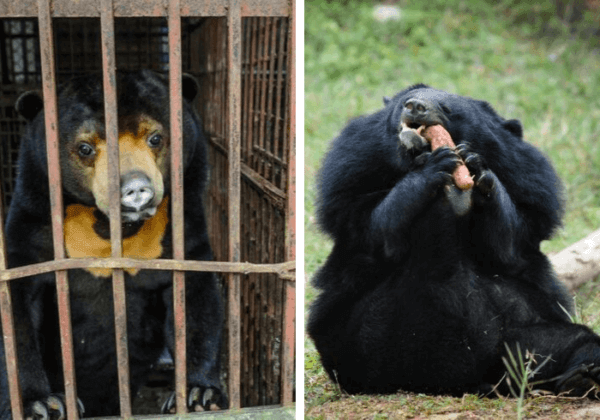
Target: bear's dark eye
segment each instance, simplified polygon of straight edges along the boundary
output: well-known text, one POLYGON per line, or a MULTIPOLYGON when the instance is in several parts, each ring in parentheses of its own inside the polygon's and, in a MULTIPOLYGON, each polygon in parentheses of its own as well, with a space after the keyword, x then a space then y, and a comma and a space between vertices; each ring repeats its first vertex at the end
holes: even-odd
POLYGON ((150 147, 154 147, 154 148, 159 146, 162 144, 163 138, 161 134, 154 134, 150 136, 147 141, 150 147))
POLYGON ((93 155, 95 151, 93 147, 90 144, 86 143, 80 143, 78 147, 78 154, 82 157, 89 157, 93 155))

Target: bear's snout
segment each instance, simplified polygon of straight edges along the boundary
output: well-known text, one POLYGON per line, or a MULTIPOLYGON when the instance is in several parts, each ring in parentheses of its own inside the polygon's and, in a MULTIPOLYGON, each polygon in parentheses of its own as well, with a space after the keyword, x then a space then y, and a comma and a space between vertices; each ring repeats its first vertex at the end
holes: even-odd
POLYGON ((121 202, 124 210, 139 212, 150 206, 155 195, 155 192, 150 179, 144 174, 140 172, 132 172, 122 177, 121 182, 121 202))

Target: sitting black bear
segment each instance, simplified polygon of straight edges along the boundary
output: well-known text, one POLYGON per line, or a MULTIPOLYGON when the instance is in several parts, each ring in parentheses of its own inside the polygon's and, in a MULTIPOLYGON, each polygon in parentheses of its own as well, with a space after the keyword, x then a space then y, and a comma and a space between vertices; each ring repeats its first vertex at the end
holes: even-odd
POLYGON ((484 393, 501 380, 505 370, 502 359, 509 349, 532 353, 539 364, 550 357, 533 379, 545 381, 539 388, 581 395, 600 382, 600 337, 585 326, 572 323, 567 312, 572 310, 572 302, 540 248, 540 241, 548 239, 560 224, 563 211, 560 182, 548 159, 531 145, 523 141, 520 121, 502 119, 488 103, 417 85, 396 94, 381 111, 352 120, 333 143, 323 163, 319 181, 318 219, 324 231, 334 239, 334 247, 326 263, 317 273, 313 283, 322 291, 311 307, 308 329, 330 377, 349 393, 387 393, 401 390, 438 394, 484 393), (407 129, 441 124, 450 134, 458 148, 441 147, 432 152, 429 143, 407 129), (462 157, 475 181, 473 189, 463 192, 454 187, 451 175, 462 157))
MULTIPOLYGON (((169 189, 169 108, 168 79, 150 70, 132 73, 119 72, 117 76, 123 246, 124 258, 172 258, 169 189)), ((58 90, 60 151, 65 217, 65 248, 68 257, 109 257, 110 252, 108 212, 107 167, 102 80, 96 76, 81 76, 62 84, 58 90)), ((86 416, 114 415, 119 413, 111 269, 90 269, 69 270, 69 277, 77 393, 86 416)), ((20 381, 26 416, 61 418, 64 413, 63 385, 54 275, 49 273, 12 282, 20 381)), ((15 267, 51 260, 53 256, 43 104, 39 94, 31 92, 21 96, 16 105, 18 111, 30 121, 20 149, 18 177, 8 216, 6 229, 9 267, 15 267)), ((228 403, 220 381, 221 340, 223 324, 223 311, 217 279, 213 273, 186 273, 187 315, 187 357, 189 408, 217 406, 226 407, 228 403)), ((166 345, 172 352, 174 343, 173 328, 172 273, 167 271, 125 269, 131 391, 134 396, 166 345)), ((183 79, 185 257, 191 260, 208 260, 212 258, 203 209, 203 194, 207 178, 207 147, 200 121, 191 105, 199 87, 194 79, 186 75, 183 79)), ((4 377, 0 385, 2 418, 10 418, 9 398, 4 377)), ((163 411, 172 410, 175 399, 168 398, 163 411)))

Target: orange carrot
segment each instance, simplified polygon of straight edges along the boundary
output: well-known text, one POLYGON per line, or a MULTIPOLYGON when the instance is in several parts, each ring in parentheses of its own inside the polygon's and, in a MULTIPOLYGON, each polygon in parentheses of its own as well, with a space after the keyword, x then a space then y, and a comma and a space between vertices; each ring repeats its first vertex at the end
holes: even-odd
MULTIPOLYGON (((432 147, 432 151, 442 146, 447 146, 454 149, 456 147, 450 135, 444 127, 440 125, 434 125, 426 128, 422 132, 423 137, 430 142, 432 147)), ((473 187, 474 182, 464 162, 460 162, 462 163, 457 167, 453 173, 453 176, 456 186, 462 190, 468 190, 473 187)))

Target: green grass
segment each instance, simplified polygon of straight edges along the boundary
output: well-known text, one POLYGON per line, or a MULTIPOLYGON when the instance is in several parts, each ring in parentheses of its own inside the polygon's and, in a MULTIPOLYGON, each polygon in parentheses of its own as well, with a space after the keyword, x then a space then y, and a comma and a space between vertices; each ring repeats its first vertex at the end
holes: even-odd
MULTIPOLYGON (((563 227, 552 240, 543 244, 543 251, 554 252, 572 244, 600 226, 600 45, 596 38, 584 39, 582 30, 574 34, 557 18, 551 2, 547 6, 507 0, 498 5, 481 0, 434 0, 430 3, 401 1, 401 21, 383 23, 373 20, 373 2, 323 2, 306 0, 305 10, 305 268, 308 280, 325 260, 331 248, 331 241, 320 233, 315 220, 315 176, 329 143, 352 117, 381 109, 383 97, 392 95, 408 85, 421 82, 455 93, 486 100, 505 118, 518 118, 523 122, 525 139, 534 144, 550 157, 564 183, 567 204, 563 227)), ((316 413, 329 404, 350 400, 355 405, 355 397, 346 397, 326 378, 312 344, 306 340, 306 408, 316 413)), ((600 321, 596 315, 600 311, 598 281, 578 290, 577 304, 584 322, 600 331, 600 321)), ((307 284, 306 300, 309 304, 317 292, 307 284)), ((416 415, 428 410, 417 402, 416 415)), ((589 24, 591 18, 586 15, 581 25, 589 24)))

